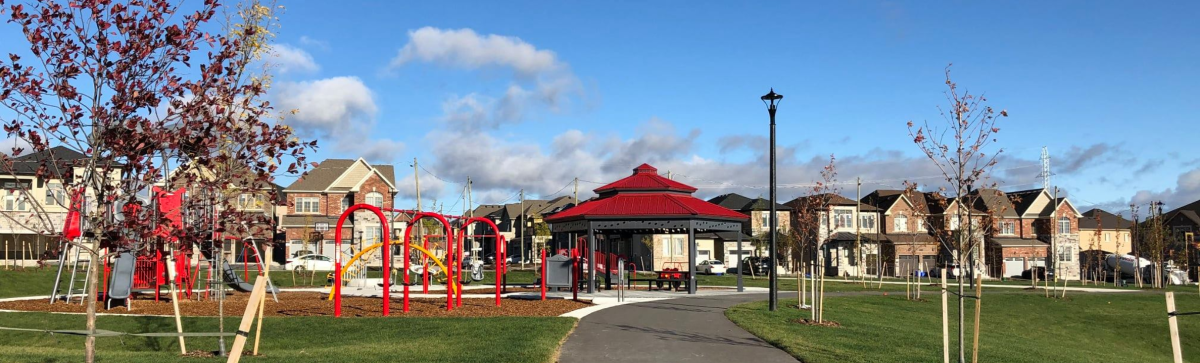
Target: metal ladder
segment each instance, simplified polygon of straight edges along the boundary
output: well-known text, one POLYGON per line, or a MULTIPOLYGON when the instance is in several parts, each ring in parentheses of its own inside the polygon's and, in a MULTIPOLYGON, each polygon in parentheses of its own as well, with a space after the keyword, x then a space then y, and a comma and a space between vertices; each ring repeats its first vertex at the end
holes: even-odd
POLYGON ((87 300, 87 282, 93 272, 90 257, 82 274, 78 272, 81 256, 85 253, 80 248, 64 241, 60 245, 59 266, 54 286, 50 298, 50 304, 54 303, 61 295, 67 303, 71 303, 73 299, 78 298, 81 305, 87 300), (62 284, 63 273, 66 268, 70 268, 70 276, 69 276, 65 294, 59 294, 59 288, 62 284))

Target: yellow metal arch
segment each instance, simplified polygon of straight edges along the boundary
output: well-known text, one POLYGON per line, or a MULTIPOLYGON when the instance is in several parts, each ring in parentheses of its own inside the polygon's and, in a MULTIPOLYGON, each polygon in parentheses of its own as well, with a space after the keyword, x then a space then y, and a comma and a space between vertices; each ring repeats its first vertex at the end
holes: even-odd
MULTIPOLYGON (((415 244, 409 244, 409 246, 421 252, 433 261, 437 266, 441 268, 442 273, 447 273, 449 270, 439 259, 430 252, 424 248, 415 244)), ((367 253, 379 248, 382 247, 383 243, 377 243, 372 245, 371 245, 357 253, 348 262, 345 266, 354 266, 354 263, 367 253)), ((448 285, 452 293, 457 293, 459 283, 450 278, 448 280, 448 285)), ((332 300, 334 296, 334 291, 331 289, 327 299, 332 300)), ((401 242, 397 241, 393 241, 392 244, 400 244, 401 242)), ((348 269, 338 272, 344 275, 344 274, 348 269)))

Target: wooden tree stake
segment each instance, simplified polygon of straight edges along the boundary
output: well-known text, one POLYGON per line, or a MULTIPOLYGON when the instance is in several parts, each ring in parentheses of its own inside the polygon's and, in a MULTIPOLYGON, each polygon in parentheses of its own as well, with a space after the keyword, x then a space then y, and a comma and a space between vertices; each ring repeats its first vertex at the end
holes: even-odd
POLYGON ((254 322, 255 315, 258 311, 258 307, 263 301, 265 290, 265 279, 257 279, 254 285, 253 289, 237 331, 232 350, 231 349, 227 363, 235 363, 239 362, 243 352, 251 326, 254 322))
POLYGON ((1182 363, 1183 359, 1182 355, 1178 327, 1177 322, 1177 318, 1174 314, 1176 313, 1175 301, 1173 292, 1165 292, 1166 304, 1166 308, 1169 315, 1168 319, 1170 332, 1170 336, 1174 360, 1175 363, 1182 363))
POLYGON ((974 319, 974 330, 973 339, 972 360, 973 363, 978 363, 979 338, 980 330, 980 317, 981 311, 982 289, 982 276, 977 274, 976 283, 976 293, 974 319))
MULTIPOLYGON (((253 351, 253 355, 257 356, 258 354, 262 328, 262 321, 264 313, 263 312, 265 304, 265 298, 267 294, 264 292, 261 296, 258 305, 258 313, 255 338, 253 351)), ((265 278, 269 280, 269 276, 260 275, 259 278, 265 278)))
POLYGON ((946 276, 946 269, 941 269, 941 290, 942 312, 943 349, 944 363, 950 363, 949 333, 948 318, 948 302, 946 276))

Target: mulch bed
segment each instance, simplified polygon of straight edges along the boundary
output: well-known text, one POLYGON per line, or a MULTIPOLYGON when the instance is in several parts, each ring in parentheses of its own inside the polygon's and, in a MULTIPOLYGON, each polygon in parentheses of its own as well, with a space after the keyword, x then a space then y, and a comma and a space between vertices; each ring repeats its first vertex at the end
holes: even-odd
MULTIPOLYGON (((446 299, 416 298, 410 300, 410 309, 408 313, 403 312, 401 294, 393 294, 393 300, 390 305, 390 316, 403 317, 485 317, 508 316, 556 316, 591 305, 587 303, 561 299, 545 300, 502 299, 501 306, 497 307, 492 299, 463 298, 461 307, 456 307, 451 311, 446 311, 446 299)), ((333 316, 333 301, 323 299, 328 295, 319 293, 285 292, 279 294, 279 302, 275 302, 268 296, 264 309, 265 316, 333 316)), ((174 315, 170 299, 157 301, 141 299, 132 301, 133 310, 126 310, 123 306, 104 311, 104 302, 96 302, 98 312, 112 314, 174 315)), ((0 302, 0 309, 26 311, 84 313, 87 307, 77 304, 54 303, 50 305, 43 299, 0 302)), ((361 317, 376 317, 382 315, 382 302, 381 298, 356 297, 342 297, 342 316, 361 317)), ((214 301, 181 300, 179 306, 181 314, 185 316, 218 316, 218 303, 214 301)), ((249 293, 231 293, 224 302, 225 316, 239 316, 245 310, 249 293)))
POLYGON ((822 322, 805 318, 806 319, 798 319, 792 320, 793 323, 810 326, 816 326, 836 328, 841 326, 838 322, 832 321, 827 320, 822 322))

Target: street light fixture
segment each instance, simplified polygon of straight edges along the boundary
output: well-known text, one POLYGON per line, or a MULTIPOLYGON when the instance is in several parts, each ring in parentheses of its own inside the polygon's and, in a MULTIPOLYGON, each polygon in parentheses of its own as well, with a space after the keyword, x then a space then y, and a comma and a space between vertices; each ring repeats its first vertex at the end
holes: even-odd
POLYGON ((769 311, 777 310, 778 289, 777 282, 778 269, 776 265, 777 261, 777 225, 776 200, 776 163, 775 118, 777 107, 784 96, 774 92, 772 87, 769 93, 760 98, 767 107, 770 118, 770 160, 769 195, 770 199, 769 232, 769 266, 773 270, 769 272, 769 311))

